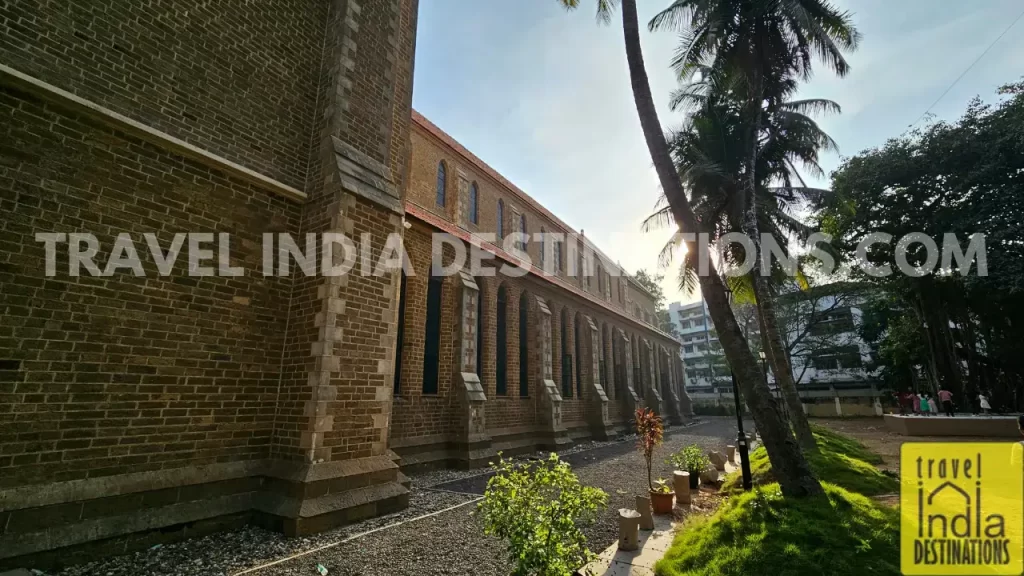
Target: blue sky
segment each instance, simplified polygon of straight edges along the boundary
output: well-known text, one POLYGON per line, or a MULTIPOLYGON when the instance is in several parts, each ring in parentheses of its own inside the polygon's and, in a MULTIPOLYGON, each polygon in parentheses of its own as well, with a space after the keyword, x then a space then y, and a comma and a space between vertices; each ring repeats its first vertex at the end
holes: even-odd
MULTIPOLYGON (((671 232, 640 234, 640 224, 661 193, 643 140, 630 90, 620 22, 600 26, 594 19, 593 2, 584 0, 581 10, 566 14, 554 0, 421 0, 415 66, 414 107, 569 224, 581 230, 628 270, 657 268, 657 252, 671 232)), ((843 114, 819 119, 823 127, 838 141, 841 154, 851 155, 903 133, 1024 9, 1021 0, 840 0, 835 3, 852 12, 863 39, 860 49, 848 56, 853 72, 841 80, 823 69, 803 88, 801 96, 831 98, 842 106, 843 114)), ((1024 19, 1016 24, 931 111, 939 119, 955 119, 975 94, 992 101, 996 87, 1024 76, 1024 19)), ((668 93, 677 83, 667 65, 678 40, 673 32, 644 33, 642 39, 647 67, 664 126, 678 125, 682 117, 667 110, 668 93)), ((695 299, 678 291, 673 271, 667 271, 663 285, 669 301, 695 299)), ((667 0, 640 2, 640 19, 645 23, 667 0)), ((827 170, 838 166, 839 155, 824 161, 827 170)))

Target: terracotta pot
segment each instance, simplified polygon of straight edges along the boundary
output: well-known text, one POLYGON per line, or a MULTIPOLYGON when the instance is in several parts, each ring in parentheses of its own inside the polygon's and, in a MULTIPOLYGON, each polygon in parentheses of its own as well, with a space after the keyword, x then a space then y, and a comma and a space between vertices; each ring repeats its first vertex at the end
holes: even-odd
POLYGON ((659 514, 663 515, 672 513, 674 496, 674 492, 662 492, 650 491, 650 497, 654 514, 659 514))
POLYGON ((699 486, 700 474, 699 472, 689 471, 689 481, 691 490, 697 490, 699 486))

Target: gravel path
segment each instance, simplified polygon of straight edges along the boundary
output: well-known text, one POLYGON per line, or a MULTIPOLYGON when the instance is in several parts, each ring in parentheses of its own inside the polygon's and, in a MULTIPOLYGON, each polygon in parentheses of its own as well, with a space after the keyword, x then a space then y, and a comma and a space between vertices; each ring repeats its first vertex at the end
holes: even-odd
MULTIPOLYGON (((325 566, 330 576, 473 575, 506 575, 509 571, 502 542, 484 535, 478 519, 472 513, 488 477, 480 471, 445 471, 415 475, 408 510, 311 536, 288 539, 279 534, 253 527, 222 533, 64 569, 59 576, 216 576, 229 575, 280 560, 287 560, 249 572, 245 576, 297 575, 318 576, 317 564, 325 566), (383 527, 387 528, 359 537, 354 536, 383 527)), ((563 452, 584 484, 600 487, 609 493, 609 504, 596 524, 585 530, 591 548, 598 552, 617 539, 617 508, 635 506, 634 496, 646 492, 645 465, 632 440, 588 443, 563 452)), ((654 478, 671 476, 671 467, 663 462, 669 454, 691 443, 720 451, 735 439, 735 421, 729 418, 706 417, 699 426, 671 431, 655 455, 654 478)))

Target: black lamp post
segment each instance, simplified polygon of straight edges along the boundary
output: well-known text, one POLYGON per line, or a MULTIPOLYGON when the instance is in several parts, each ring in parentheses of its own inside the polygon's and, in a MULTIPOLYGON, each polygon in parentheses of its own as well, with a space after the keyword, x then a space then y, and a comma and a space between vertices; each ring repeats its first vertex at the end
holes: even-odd
POLYGON ((743 416, 738 388, 734 372, 730 368, 733 394, 734 398, 737 421, 738 432, 737 437, 737 447, 740 458, 744 490, 749 491, 752 487, 752 480, 749 460, 748 445, 747 437, 744 431, 743 422, 743 416))
MULTIPOLYGON (((737 449, 739 453, 740 459, 743 483, 743 488, 746 492, 752 489, 752 479, 750 467, 747 436, 744 432, 742 406, 738 388, 734 371, 730 364, 730 370, 737 422, 738 433, 737 436, 737 449)), ((732 291, 726 288, 730 308, 732 301, 732 291)))

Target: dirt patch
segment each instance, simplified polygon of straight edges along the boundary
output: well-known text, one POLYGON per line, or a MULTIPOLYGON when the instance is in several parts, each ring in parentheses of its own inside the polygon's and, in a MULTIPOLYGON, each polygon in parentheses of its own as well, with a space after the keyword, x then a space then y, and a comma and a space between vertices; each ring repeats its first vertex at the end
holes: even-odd
POLYGON ((811 419, 812 423, 826 426, 838 432, 854 437, 866 445, 869 449, 883 457, 883 464, 877 466, 883 470, 888 470, 894 473, 899 473, 899 455, 902 444, 906 442, 983 442, 994 441, 1005 442, 1006 438, 962 437, 953 437, 905 436, 889 431, 881 418, 852 418, 848 419, 811 419))

